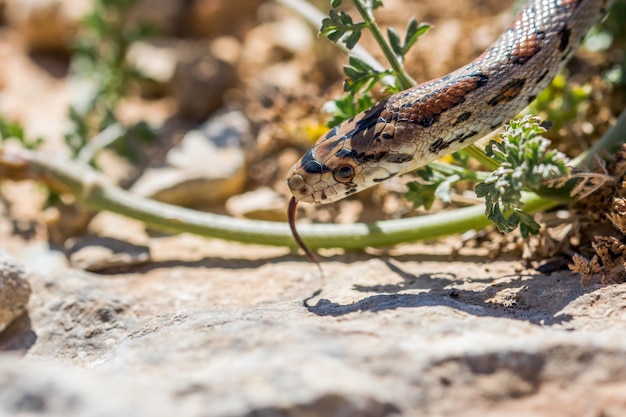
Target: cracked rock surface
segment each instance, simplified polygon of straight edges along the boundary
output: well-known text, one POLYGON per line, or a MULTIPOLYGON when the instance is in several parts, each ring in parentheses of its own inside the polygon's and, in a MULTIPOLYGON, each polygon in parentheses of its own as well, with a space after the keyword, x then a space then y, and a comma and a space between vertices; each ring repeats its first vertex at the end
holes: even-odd
POLYGON ((219 416, 399 416, 430 415, 455 416, 620 416, 626 414, 626 286, 583 286, 569 271, 544 275, 521 269, 515 261, 485 262, 470 254, 444 263, 443 248, 419 245, 399 249, 382 256, 349 254, 329 257, 324 264, 325 279, 320 279, 314 266, 282 249, 239 245, 184 236, 151 239, 152 262, 127 272, 100 275, 60 266, 51 274, 32 273, 33 293, 27 318, 18 320, 0 339, 5 351, 0 357, 0 415, 38 412, 48 415, 219 416))

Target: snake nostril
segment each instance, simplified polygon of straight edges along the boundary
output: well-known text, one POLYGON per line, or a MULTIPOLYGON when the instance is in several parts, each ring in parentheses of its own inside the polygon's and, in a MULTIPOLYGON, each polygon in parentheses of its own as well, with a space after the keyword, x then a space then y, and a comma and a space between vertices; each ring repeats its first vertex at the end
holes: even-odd
POLYGON ((290 177, 287 181, 288 185, 291 190, 297 190, 301 191, 306 188, 306 183, 304 179, 301 175, 297 174, 290 177))

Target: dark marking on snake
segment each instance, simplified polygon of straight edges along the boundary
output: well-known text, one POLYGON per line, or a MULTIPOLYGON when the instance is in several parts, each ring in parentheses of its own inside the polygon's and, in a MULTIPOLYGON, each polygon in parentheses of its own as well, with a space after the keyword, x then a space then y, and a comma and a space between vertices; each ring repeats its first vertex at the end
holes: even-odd
POLYGON ((376 183, 386 181, 386 180, 391 178, 398 174, 397 173, 397 172, 393 173, 392 173, 386 177, 380 178, 375 178, 371 180, 376 183))
POLYGON ((356 153, 354 150, 350 150, 345 148, 343 148, 336 152, 336 157, 344 159, 344 158, 353 157, 354 157, 356 153))
POLYGON ((540 84, 549 73, 550 71, 551 70, 547 69, 537 78, 537 84, 540 84))
POLYGON ((353 183, 347 183, 345 184, 344 184, 347 188, 346 192, 345 190, 345 195, 350 195, 355 193, 358 191, 358 187, 353 183))
MULTIPOLYGON (((457 106, 465 101, 468 94, 486 85, 488 81, 489 77, 481 72, 476 73, 458 78, 451 81, 445 85, 417 100, 404 103, 398 108, 401 110, 396 113, 398 122, 403 121, 425 127, 429 127, 438 122, 442 114, 448 110, 457 106)), ((406 97, 402 94, 392 101, 406 97)))
POLYGON ((347 137, 347 136, 344 135, 332 141, 328 139, 327 139, 320 141, 318 145, 317 145, 320 149, 322 153, 326 153, 331 152, 341 143, 346 141, 347 137))
POLYGON ((457 120, 454 122, 453 122, 452 126, 455 126, 467 120, 471 117, 472 113, 468 111, 467 111, 458 116, 457 120))
POLYGON ((510 51, 509 58, 514 65, 524 65, 541 50, 541 47, 545 38, 545 32, 541 30, 537 30, 536 32, 525 39, 522 42, 515 44, 514 48, 510 51))
POLYGON ((471 131, 466 133, 457 135, 450 143, 458 141, 460 143, 462 143, 467 139, 477 135, 478 133, 478 131, 471 131))
POLYGON ((499 89, 495 96, 487 101, 487 104, 493 106, 508 102, 514 100, 521 93, 526 81, 525 79, 517 78, 510 81, 499 89))
POLYGON ((325 139, 329 139, 334 136, 335 136, 338 130, 339 126, 335 126, 328 132, 327 133, 324 137, 325 139))
POLYGON ((528 98, 528 104, 530 104, 538 97, 535 95, 530 95, 528 98))
POLYGON ((442 138, 437 138, 434 142, 430 144, 429 149, 430 152, 436 154, 445 149, 449 146, 449 143, 445 142, 442 138))
POLYGON ((373 153, 368 153, 370 154, 364 152, 360 153, 356 153, 355 151, 352 151, 352 155, 357 162, 361 164, 372 162, 378 162, 385 158, 388 154, 388 152, 384 151, 373 153))
POLYGON ((558 32, 559 44, 558 48, 560 52, 564 52, 567 48, 569 44, 570 39, 571 31, 565 24, 562 29, 558 32))
POLYGON ((404 153, 393 153, 395 154, 391 154, 384 158, 385 161, 391 163, 402 163, 407 162, 413 160, 414 156, 412 154, 404 153))
POLYGON ((312 148, 302 157, 302 167, 305 172, 315 174, 320 174, 329 171, 328 167, 327 167, 316 160, 313 152, 314 148, 312 148))
POLYGON ((323 191, 322 189, 321 193, 320 198, 323 200, 327 199, 327 196, 324 189, 323 191))
POLYGON ((502 119, 497 119, 491 126, 490 124, 490 128, 492 131, 498 128, 502 125, 503 121, 502 119))

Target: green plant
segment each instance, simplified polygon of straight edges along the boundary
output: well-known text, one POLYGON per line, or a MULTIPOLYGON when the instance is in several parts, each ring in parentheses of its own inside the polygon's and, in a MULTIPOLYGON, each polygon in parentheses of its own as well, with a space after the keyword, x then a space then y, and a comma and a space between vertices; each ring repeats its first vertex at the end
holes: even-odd
MULTIPOLYGON (((120 102, 132 88, 133 83, 142 78, 141 74, 127 62, 126 57, 131 44, 153 32, 149 26, 141 24, 128 24, 128 14, 138 0, 95 0, 92 11, 83 18, 81 31, 75 45, 71 68, 73 82, 79 86, 69 112, 71 127, 65 137, 68 146, 74 156, 78 155, 91 139, 108 128, 119 124, 116 110, 120 102)), ((117 136, 107 136, 108 140, 98 145, 104 147, 123 137, 134 127, 121 126, 117 136)), ((90 158, 96 153, 88 152, 90 158)))
POLYGON ((35 150, 43 143, 44 139, 41 137, 31 138, 26 135, 23 126, 16 122, 9 121, 3 118, 0 118, 0 142, 4 142, 10 140, 16 140, 24 149, 35 150))
POLYGON ((477 184, 476 193, 478 197, 484 197, 486 202, 486 213, 488 218, 493 221, 500 231, 507 233, 512 231, 519 226, 521 234, 525 238, 532 234, 538 234, 540 227, 532 217, 523 211, 522 191, 540 192, 546 181, 559 177, 565 177, 569 175, 568 158, 563 154, 555 150, 549 149, 550 141, 541 136, 546 130, 541 124, 540 119, 528 115, 518 120, 513 120, 506 126, 500 142, 492 140, 486 148, 487 155, 501 164, 484 182, 477 184))
POLYGON ((420 37, 427 32, 430 27, 427 23, 418 23, 415 18, 411 18, 405 30, 403 39, 395 29, 388 27, 386 40, 376 22, 373 11, 384 4, 381 0, 353 0, 352 2, 363 21, 355 23, 350 15, 344 11, 338 9, 342 4, 342 0, 331 0, 331 10, 328 17, 323 20, 320 30, 320 35, 324 35, 333 42, 343 42, 348 50, 352 50, 360 40, 363 30, 368 30, 376 40, 390 65, 388 69, 377 69, 360 57, 353 55, 349 56, 348 63, 343 69, 347 78, 343 85, 345 95, 334 100, 332 104, 326 106, 327 111, 332 112, 333 116, 329 123, 330 128, 370 107, 375 102, 370 93, 373 87, 384 79, 390 77, 393 81, 386 83, 386 91, 391 92, 402 91, 415 85, 415 81, 408 75, 402 65, 406 55, 420 37))

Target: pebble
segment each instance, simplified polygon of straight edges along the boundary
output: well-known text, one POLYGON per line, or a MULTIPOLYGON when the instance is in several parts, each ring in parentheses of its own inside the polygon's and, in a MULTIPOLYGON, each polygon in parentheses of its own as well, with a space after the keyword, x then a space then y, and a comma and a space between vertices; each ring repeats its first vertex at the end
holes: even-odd
POLYGON ((26 312, 28 302, 30 297, 31 291, 30 285, 27 279, 25 271, 22 265, 17 262, 11 255, 0 249, 0 332, 4 331, 11 322, 21 315, 26 312))
POLYGON ((276 221, 286 221, 286 198, 270 188, 265 187, 234 196, 228 199, 225 204, 227 212, 234 217, 242 217, 259 220, 276 221))
POLYGON ((141 195, 172 204, 190 207, 199 207, 223 202, 230 197, 242 192, 246 179, 246 162, 244 144, 252 139, 251 124, 240 110, 224 110, 199 127, 188 132, 178 144, 167 153, 165 167, 148 169, 133 187, 133 191, 141 195))

